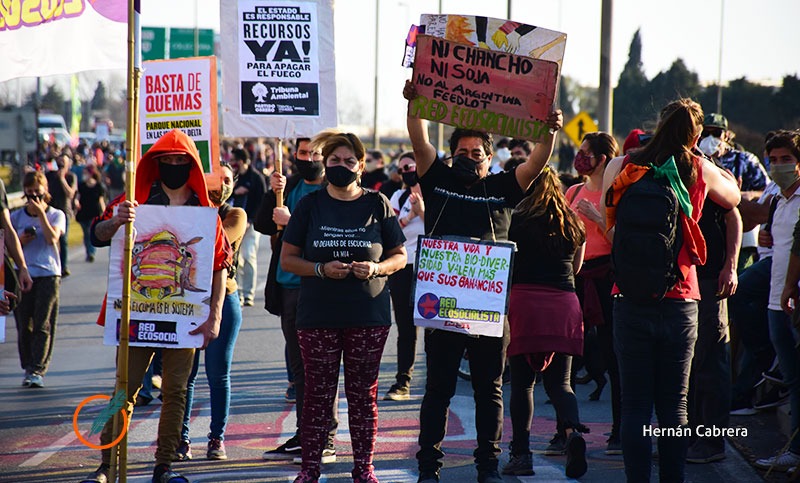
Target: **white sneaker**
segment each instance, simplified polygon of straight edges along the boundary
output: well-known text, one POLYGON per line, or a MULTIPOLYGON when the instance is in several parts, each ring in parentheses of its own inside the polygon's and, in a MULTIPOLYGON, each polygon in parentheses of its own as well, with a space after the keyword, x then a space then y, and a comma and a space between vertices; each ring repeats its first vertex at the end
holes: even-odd
POLYGON ((795 454, 790 451, 785 451, 787 452, 768 458, 759 459, 755 462, 755 466, 761 469, 769 469, 771 468, 776 471, 786 472, 791 468, 800 465, 800 455, 795 454))

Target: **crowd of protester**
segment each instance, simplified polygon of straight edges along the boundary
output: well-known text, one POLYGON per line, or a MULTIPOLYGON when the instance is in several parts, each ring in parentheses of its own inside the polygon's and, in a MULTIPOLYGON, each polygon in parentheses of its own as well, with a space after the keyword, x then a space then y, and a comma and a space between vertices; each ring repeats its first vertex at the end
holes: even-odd
MULTIPOLYGON (((502 475, 532 475, 533 387, 540 379, 556 411, 556 432, 544 455, 566 455, 566 476, 579 477, 589 471, 575 384, 596 383, 589 400, 598 400, 610 381, 611 421, 605 454, 622 457, 629 481, 649 481, 654 441, 641 429, 651 424, 653 408, 664 433, 656 439, 660 478, 681 482, 685 463, 706 464, 725 459, 725 437, 692 433, 698 426, 730 428, 731 419, 789 403, 793 435, 786 451, 757 459, 755 466, 788 472, 800 465, 800 361, 795 311, 800 273, 800 131, 769 132, 761 158, 737 146, 726 118, 684 98, 663 107, 654 131, 632 130, 621 147, 610 133, 587 133, 576 150, 562 142, 554 161, 555 135, 562 123, 560 110, 550 114, 551 135, 541 143, 493 137, 478 131, 454 130, 448 153, 436 152, 422 120, 408 118, 411 149, 367 150, 354 134, 330 132, 281 144, 262 139, 226 139, 221 142, 222 180, 219 192, 209 192, 193 173, 179 185, 200 198, 196 203, 218 207, 226 241, 214 264, 226 282, 218 295, 216 331, 206 332, 205 367, 213 401, 207 458, 226 459, 224 435, 230 404, 230 370, 243 307, 256 303, 258 239, 269 234, 272 252, 265 292, 265 310, 280 317, 292 400, 296 401, 297 431, 289 440, 263 454, 264 460, 302 463, 296 482, 318 482, 323 464, 335 461, 339 362, 343 360, 354 456, 353 480, 376 482, 373 463, 377 426, 378 371, 385 343, 397 344, 396 374, 382 399, 399 402, 421 393, 418 463, 420 483, 439 482, 448 407, 455 392, 459 362, 467 351, 475 399, 476 465, 479 483, 499 483, 502 475), (426 384, 413 384, 417 339, 412 298, 417 237, 422 234, 516 241, 508 319, 501 338, 425 329, 426 384), (680 242, 675 280, 654 304, 639 303, 615 277, 615 216, 624 206, 623 191, 650 170, 666 173, 680 205, 680 242), (333 221, 363 235, 365 249, 346 252, 316 249, 312 241, 323 236, 333 221), (507 463, 500 467, 503 415, 503 372, 509 366, 512 432, 507 463), (392 306, 398 339, 388 341, 392 306)), ((22 178, 26 206, 10 214, 4 190, 1 197, 7 261, 17 267, 0 312, 15 311, 24 387, 42 388, 56 334, 59 286, 69 276, 67 239, 71 220, 81 225, 87 264, 118 228, 135 217, 135 204, 124 200, 125 146, 105 142, 64 147, 45 142, 22 178)), ((160 429, 155 476, 177 477, 170 463, 192 458, 188 427, 200 351, 168 349, 158 352, 171 382, 161 387, 169 430, 160 429)), ((196 170, 193 144, 179 139, 181 155, 162 147, 145 156, 139 168, 153 187, 160 183, 156 164, 196 170)), ((127 410, 153 399, 138 386, 150 384, 152 349, 134 349, 127 410)), ((85 481, 106 482, 109 462, 104 451, 102 465, 85 481)), ((414 99, 414 87, 407 83, 403 96, 414 99)))

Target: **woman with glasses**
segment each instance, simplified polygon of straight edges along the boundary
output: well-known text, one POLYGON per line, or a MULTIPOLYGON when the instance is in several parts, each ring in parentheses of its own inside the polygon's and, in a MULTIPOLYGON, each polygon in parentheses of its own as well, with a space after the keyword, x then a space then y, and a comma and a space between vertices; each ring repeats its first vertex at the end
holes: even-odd
POLYGON ((24 294, 15 311, 15 316, 18 333, 18 346, 21 364, 25 374, 22 384, 25 387, 40 388, 44 386, 43 377, 47 371, 53 350, 58 312, 61 265, 58 247, 59 238, 65 229, 66 221, 64 212, 48 205, 50 199, 47 180, 43 172, 27 172, 22 180, 26 201, 24 208, 13 212, 11 216, 12 225, 19 236, 23 251, 33 283, 31 290, 24 294))
POLYGON ((390 201, 406 240, 405 245, 408 262, 404 268, 391 275, 388 280, 398 333, 397 346, 398 366, 395 381, 383 399, 399 401, 409 399, 409 388, 412 377, 416 351, 417 332, 414 322, 411 292, 415 275, 414 266, 418 236, 424 234, 424 223, 425 207, 418 181, 414 153, 409 151, 401 154, 396 165, 403 181, 402 187, 393 194, 390 201))
POLYGON ((621 402, 619 371, 613 347, 612 317, 613 305, 611 290, 613 284, 610 259, 611 243, 606 236, 603 183, 606 164, 620 153, 615 137, 603 132, 586 133, 574 160, 575 170, 587 181, 572 186, 565 192, 571 208, 581 218, 586 228, 586 249, 583 268, 576 275, 576 291, 581 302, 585 321, 584 360, 588 371, 598 386, 590 395, 590 400, 598 401, 606 382, 604 371, 608 371, 611 386, 612 426, 605 453, 609 455, 621 455, 620 430, 620 414, 621 402))
POLYGON ((321 148, 328 185, 303 197, 296 205, 284 233, 280 262, 282 269, 302 277, 296 317, 297 336, 304 364, 305 380, 304 406, 300 427, 302 454, 302 469, 294 483, 319 482, 322 452, 327 442, 333 400, 337 391, 340 360, 344 360, 345 388, 349 409, 349 424, 354 457, 353 481, 357 483, 377 483, 372 462, 377 428, 377 385, 380 362, 391 321, 386 277, 406 266, 405 238, 386 197, 378 192, 362 188, 358 181, 366 166, 364 147, 355 135, 347 133, 324 132, 312 139, 312 148, 321 148))

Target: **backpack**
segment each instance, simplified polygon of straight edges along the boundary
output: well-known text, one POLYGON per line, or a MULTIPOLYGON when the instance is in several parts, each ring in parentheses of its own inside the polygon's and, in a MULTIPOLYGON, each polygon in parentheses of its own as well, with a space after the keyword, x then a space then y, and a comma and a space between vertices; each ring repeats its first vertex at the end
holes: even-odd
POLYGON ((680 209, 677 197, 666 178, 656 179, 652 169, 640 179, 629 186, 620 198, 616 211, 616 229, 613 240, 611 258, 616 284, 623 296, 635 303, 656 303, 664 298, 665 294, 673 288, 680 279, 680 273, 677 261, 679 251, 682 245, 682 231, 680 226, 679 213, 680 209))

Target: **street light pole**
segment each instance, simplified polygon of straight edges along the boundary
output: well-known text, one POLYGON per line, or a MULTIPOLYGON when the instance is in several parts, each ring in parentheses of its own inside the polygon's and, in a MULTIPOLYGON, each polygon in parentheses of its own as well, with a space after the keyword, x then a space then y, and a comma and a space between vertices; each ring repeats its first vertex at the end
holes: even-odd
POLYGON ((611 133, 613 128, 612 122, 613 102, 613 91, 611 87, 611 44, 613 0, 602 0, 601 35, 600 68, 598 115, 599 129, 606 132, 611 133))
POLYGON ((724 12, 725 0, 721 0, 720 27, 719 53, 718 64, 717 94, 716 111, 718 113, 722 113, 722 78, 721 80, 722 72, 723 46, 724 12))
POLYGON ((375 66, 374 87, 374 102, 373 125, 373 149, 380 149, 380 139, 378 131, 378 113, 379 83, 378 81, 379 69, 379 6, 380 0, 376 0, 375 33, 375 57, 374 62, 375 66))

